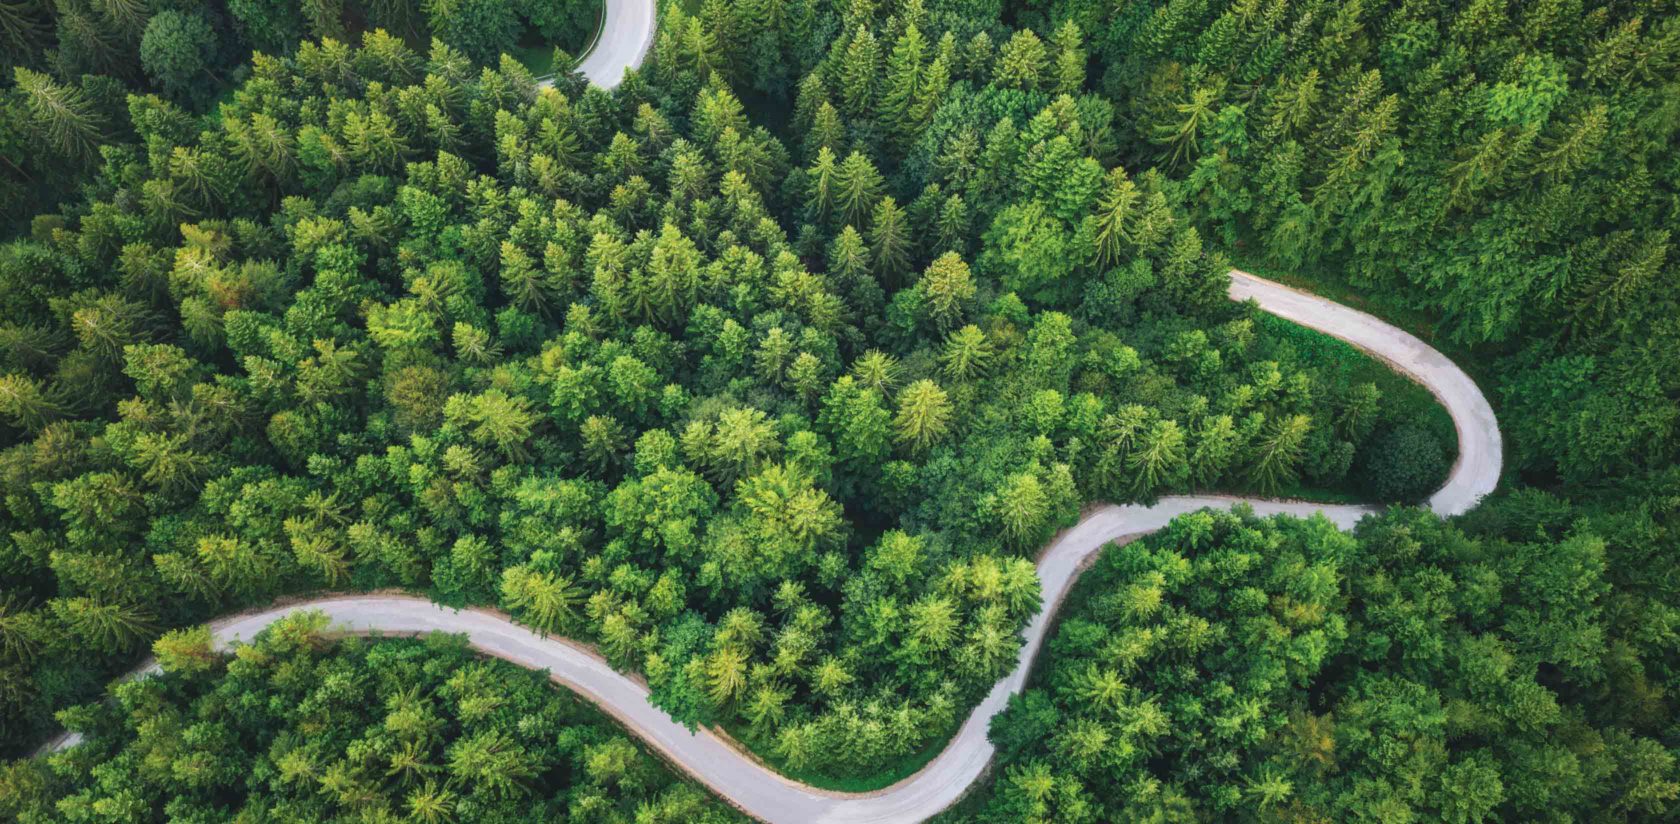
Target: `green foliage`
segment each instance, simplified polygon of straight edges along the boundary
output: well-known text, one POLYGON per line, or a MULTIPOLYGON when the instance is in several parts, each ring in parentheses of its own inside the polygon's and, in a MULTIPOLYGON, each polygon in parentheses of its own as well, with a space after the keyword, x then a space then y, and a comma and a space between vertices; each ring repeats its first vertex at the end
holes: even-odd
POLYGON ((298 3, 291 0, 228 0, 227 9, 238 31, 255 49, 270 54, 288 53, 304 38, 306 25, 298 3))
POLYGON ((1375 500, 1408 503, 1420 501, 1440 485, 1448 470, 1450 461, 1438 439, 1427 430, 1417 426, 1401 425, 1376 436, 1363 467, 1366 487, 1375 500))
POLYGON ((208 22, 202 15, 172 11, 164 11, 152 16, 146 26, 140 44, 140 62, 147 75, 167 94, 180 101, 201 99, 210 92, 209 71, 215 60, 218 47, 216 37, 208 22))
POLYGON ((505 0, 426 0, 422 4, 430 29, 438 38, 476 63, 494 64, 498 54, 510 47, 519 34, 520 22, 515 6, 505 0))
MULTIPOLYGON (((16 308, 0 409, 15 440, 6 459, 9 595, 52 642, 17 642, 4 665, 31 686, 3 694, 9 744, 21 743, 57 705, 92 692, 132 649, 180 624, 301 589, 406 587, 455 603, 495 603, 538 630, 598 642, 616 666, 645 674, 659 702, 683 720, 727 723, 760 751, 818 781, 870 782, 880 764, 910 765, 1011 662, 1034 584, 1024 557, 1094 499, 1139 499, 1194 486, 1233 488, 1287 478, 1308 445, 1265 447, 1274 420, 1321 450, 1355 452, 1370 430, 1341 431, 1311 390, 1317 370, 1254 343, 1249 308, 1201 296, 1224 276, 1193 231, 1176 232, 1156 178, 1109 169, 1089 152, 1102 113, 1072 96, 985 116, 973 176, 954 164, 901 203, 906 174, 858 150, 788 149, 715 77, 680 100, 681 77, 601 91, 538 90, 514 63, 475 75, 445 41, 422 58, 393 37, 369 34, 357 50, 326 39, 259 61, 218 122, 196 132, 182 111, 155 97, 129 104, 146 144, 107 159, 111 193, 92 192, 76 220, 10 246, 0 269, 16 308), (1017 267, 1013 240, 991 232, 1014 214, 1068 244, 1043 277, 1017 267), (864 586, 872 545, 892 528, 921 543, 914 571, 864 586), (72 647, 99 653, 98 666, 58 677, 72 647), (1104 247, 1091 227, 1100 210, 1122 210, 1104 247), (851 752, 809 746, 835 736, 857 741, 851 752)), ((906 34, 885 98, 932 113, 972 94, 955 84, 919 101, 953 57, 906 34)))
POLYGON ((1012 207, 1001 212, 984 239, 988 252, 995 256, 982 258, 982 264, 999 275, 1010 290, 1045 302, 1056 302, 1068 293, 1068 285, 1079 258, 1072 248, 1073 240, 1062 225, 1049 214, 1042 203, 1033 201, 1023 206, 1012 207))
MULTIPOLYGON (((541 0, 528 0, 521 5, 514 6, 517 12, 542 39, 545 44, 553 44, 553 48, 563 48, 579 54, 597 29, 600 16, 604 14, 604 4, 590 0, 570 0, 566 2, 545 2, 541 0)), ((569 67, 556 65, 555 70, 563 72, 569 67)), ((502 44, 505 51, 507 44, 502 44)))
MULTIPOLYGON (((1130 821, 1170 813, 1177 820, 1535 820, 1557 815, 1652 821, 1671 813, 1680 793, 1680 768, 1662 739, 1673 712, 1666 699, 1628 715, 1604 705, 1605 690, 1643 689, 1613 674, 1615 651, 1643 622, 1668 611, 1630 589, 1613 596, 1610 564, 1638 549, 1594 534, 1601 527, 1618 533, 1648 517, 1632 513, 1601 514, 1558 535, 1551 528, 1584 514, 1553 498, 1522 496, 1485 505, 1469 535, 1419 510, 1399 510, 1365 520, 1350 537, 1323 521, 1205 512, 1185 516, 1133 546, 1110 548, 1076 584, 1031 686, 991 722, 1001 764, 988 789, 946 820, 1130 821), (1612 618, 1606 607, 1626 598, 1631 624, 1612 618)), ((1655 647, 1624 648, 1637 672, 1669 656, 1655 647)))
POLYGON ((1251 259, 1351 291, 1396 314, 1421 315, 1424 328, 1461 347, 1500 399, 1513 462, 1532 477, 1581 484, 1664 468, 1680 457, 1680 388, 1668 376, 1680 354, 1680 295, 1671 235, 1680 170, 1672 161, 1674 122, 1668 115, 1680 83, 1673 8, 1646 3, 1540 2, 1515 5, 1396 2, 1271 4, 1263 13, 1247 2, 1146 2, 1119 12, 1087 0, 1023 6, 1025 26, 1067 20, 1089 33, 1094 83, 1116 107, 1116 138, 1144 161, 1171 169, 1173 197, 1187 217, 1251 259))
MULTIPOLYGON (((1451 423, 1427 393, 1351 349, 1226 300, 1226 246, 1289 266, 1345 269, 1354 283, 1435 315, 1454 339, 1485 347, 1514 464, 1538 480, 1593 481, 1660 469, 1675 453, 1671 200, 1672 14, 1612 6, 1280 3, 851 4, 770 0, 666 5, 647 66, 609 93, 566 75, 544 90, 505 51, 525 27, 554 38, 594 21, 575 4, 470 0, 214 4, 190 10, 71 0, 0 17, 0 43, 30 40, 0 100, 0 194, 21 213, 0 258, 0 718, 8 751, 31 744, 56 709, 91 697, 148 640, 208 616, 308 589, 404 587, 457 604, 498 604, 538 629, 596 643, 615 667, 645 675, 657 703, 686 723, 721 723, 775 765, 816 783, 871 789, 913 770, 1008 665, 1037 594, 1027 556, 1089 503, 1196 490, 1409 498, 1427 494, 1453 450, 1451 423), (195 115, 230 80, 214 118, 195 115)), ((1000 729, 1007 818, 1130 820, 1182 813, 1383 819, 1399 803, 1423 818, 1537 818, 1551 809, 1660 817, 1670 800, 1666 742, 1668 515, 1659 493, 1589 531, 1532 499, 1481 555, 1433 524, 1405 524, 1456 551, 1372 570, 1326 533, 1285 540, 1249 523, 1178 546, 1231 543, 1233 566, 1161 584, 1162 610, 1125 619, 1184 640, 1241 625, 1241 642, 1179 649, 1132 676, 1103 654, 1068 692, 1029 698, 1000 729), (1473 644, 1404 672, 1377 661, 1376 613, 1345 591, 1471 562, 1525 583, 1541 555, 1575 565, 1524 592, 1466 571, 1453 621, 1526 657, 1491 683, 1453 668, 1503 656, 1473 644), (1331 709, 1361 740, 1353 792, 1265 744, 1331 709), (1223 679, 1204 713, 1159 734, 1139 678, 1161 678, 1157 707, 1196 695, 1189 658, 1223 679), (1575 774, 1511 768, 1522 759, 1577 766, 1575 774), (1315 677, 1336 684, 1303 706, 1296 692, 1315 677), (1621 576, 1589 537, 1651 580, 1621 576), (1513 752, 1539 730, 1561 749, 1513 752), (1493 689, 1523 712, 1478 709, 1493 689), (1119 774, 1099 793, 1085 789, 1094 769, 1119 774)), ((409 770, 400 813, 471 820, 558 771, 506 763, 511 730, 472 729, 429 761, 469 774, 484 806, 465 808, 460 785, 409 770)), ((205 662, 200 637, 163 636, 182 670, 205 662)), ((1395 649, 1448 647, 1408 625, 1384 630, 1395 649)), ((585 766, 622 783, 625 748, 613 744, 585 766)), ((49 781, 26 766, 7 775, 22 788, 49 781)))
POLYGON ((598 712, 537 674, 500 661, 479 660, 458 639, 440 635, 421 640, 334 641, 323 635, 325 620, 305 614, 285 619, 230 655, 209 653, 207 631, 168 634, 157 643, 165 674, 117 687, 111 702, 70 711, 87 740, 59 762, 50 780, 32 770, 43 762, 17 761, 0 778, 0 810, 16 822, 105 821, 118 814, 125 821, 206 820, 219 816, 282 816, 299 821, 350 816, 419 821, 577 819, 718 822, 741 820, 739 815, 672 772, 598 712))

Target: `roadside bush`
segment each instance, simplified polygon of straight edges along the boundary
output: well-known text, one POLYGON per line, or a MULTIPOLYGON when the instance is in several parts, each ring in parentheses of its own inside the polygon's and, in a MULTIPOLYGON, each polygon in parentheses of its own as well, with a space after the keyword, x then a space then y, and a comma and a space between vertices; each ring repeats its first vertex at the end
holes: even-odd
POLYGON ((1367 454, 1362 476, 1364 485, 1375 500, 1386 502, 1414 503, 1422 500, 1443 482, 1449 468, 1449 460, 1444 447, 1437 436, 1422 427, 1410 424, 1401 424, 1378 434, 1367 454))
POLYGON ((521 24, 514 6, 502 0, 427 0, 424 6, 433 32, 440 40, 458 49, 475 62, 490 65, 496 64, 498 54, 512 46, 519 35, 521 24))

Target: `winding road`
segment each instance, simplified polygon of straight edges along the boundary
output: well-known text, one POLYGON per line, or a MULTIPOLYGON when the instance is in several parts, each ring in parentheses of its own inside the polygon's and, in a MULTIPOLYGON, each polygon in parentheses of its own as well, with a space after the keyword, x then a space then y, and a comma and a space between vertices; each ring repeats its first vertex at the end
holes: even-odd
MULTIPOLYGON (((778 824, 854 824, 922 821, 952 804, 982 776, 995 751, 986 736, 989 719, 1003 708, 1010 694, 1021 691, 1056 609, 1088 559, 1110 542, 1123 542, 1163 527, 1174 517, 1203 508, 1247 503, 1260 515, 1287 514, 1305 517, 1319 513, 1346 529, 1377 508, 1357 505, 1328 505, 1219 496, 1169 496, 1152 505, 1110 505, 1096 508, 1046 546, 1037 564, 1045 605, 1027 626, 1017 664, 976 707, 944 750, 920 772, 886 789, 861 795, 826 791, 795 783, 763 766, 709 729, 690 732, 648 702, 647 687, 614 670, 588 647, 560 638, 544 637, 491 610, 453 610, 416 597, 397 595, 332 596, 220 619, 211 624, 218 649, 249 640, 274 621, 300 611, 321 611, 341 631, 356 634, 415 635, 438 631, 464 635, 474 649, 532 669, 548 670, 550 677, 600 706, 683 770, 749 815, 778 824)), ((1428 500, 1429 508, 1446 517, 1462 513, 1495 488, 1501 472, 1501 437, 1492 409, 1471 379, 1447 358, 1413 336, 1363 312, 1238 271, 1232 271, 1229 295, 1236 300, 1254 300, 1263 310, 1346 341, 1382 359, 1431 390, 1449 411, 1457 429, 1460 453, 1445 485, 1428 500)), ((65 734, 42 749, 60 750, 79 742, 79 734, 65 734)), ((157 673, 156 663, 148 663, 134 675, 157 673)))
MULTIPOLYGON (((626 69, 640 67, 652 45, 656 28, 656 0, 605 0, 601 28, 595 41, 579 61, 576 70, 596 85, 609 90, 619 85, 626 69)), ((551 77, 538 80, 539 87, 553 86, 551 77)))

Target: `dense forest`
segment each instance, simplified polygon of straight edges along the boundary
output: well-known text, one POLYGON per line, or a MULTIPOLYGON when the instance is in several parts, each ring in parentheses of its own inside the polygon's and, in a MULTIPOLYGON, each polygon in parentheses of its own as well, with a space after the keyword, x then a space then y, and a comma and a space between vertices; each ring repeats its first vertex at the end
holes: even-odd
POLYGON ((155 644, 166 675, 120 684, 112 702, 80 708, 65 716, 90 742, 51 758, 15 761, 0 773, 0 816, 20 824, 250 821, 467 822, 632 822, 639 824, 722 824, 743 819, 693 784, 684 783, 603 715, 535 673, 500 661, 482 661, 448 635, 419 640, 330 640, 323 616, 308 613, 285 619, 232 656, 211 652, 207 630, 169 632, 155 644))
MULTIPOLYGON (((1225 299, 1231 260, 1366 294, 1454 350, 1496 399, 1516 492, 1451 525, 1407 509, 1368 522, 1351 538, 1324 525, 1196 515, 1148 542, 1106 553, 1048 647, 1035 686, 997 723, 999 778, 958 813, 987 820, 1660 817, 1673 811, 1680 309, 1667 229, 1680 215, 1680 18, 1671 4, 711 0, 662 6, 659 33, 643 70, 609 92, 563 73, 551 87, 507 53, 533 31, 548 43, 582 43, 595 6, 534 1, 0 2, 0 751, 20 755, 57 726, 53 713, 102 695, 165 632, 301 591, 406 588, 447 603, 494 605, 539 630, 594 643, 687 724, 717 724, 791 776, 831 784, 881 782, 934 748, 1015 659, 1021 626, 1040 604, 1032 557, 1085 504, 1208 490, 1396 503, 1419 501, 1441 482, 1456 447, 1452 423, 1427 394, 1350 348, 1225 299)), ((97 704, 68 712, 104 754, 12 766, 35 799, 113 791, 91 761, 127 757, 147 736, 97 704)), ((177 705, 275 688, 208 666, 160 686, 115 688, 118 706, 157 690, 177 705)), ((583 745, 543 753, 544 793, 519 803, 569 804, 603 783, 561 768, 583 745)), ((467 664, 461 651, 351 643, 308 666, 371 667, 382 655, 467 664)), ((646 778, 606 805, 633 804, 669 780, 646 778)))
POLYGON ((32 216, 76 197, 88 178, 99 174, 112 160, 107 153, 148 139, 128 109, 128 94, 151 92, 192 112, 219 119, 219 107, 249 75, 256 60, 304 52, 303 59, 347 60, 350 46, 361 41, 377 52, 394 47, 393 40, 423 51, 435 38, 474 62, 493 65, 505 50, 521 55, 529 67, 569 67, 568 53, 586 48, 596 27, 602 0, 228 0, 8 0, 0 5, 0 203, 0 230, 12 234, 32 216))
MULTIPOLYGON (((299 590, 393 586, 428 591, 447 603, 496 603, 538 629, 597 641, 614 665, 646 673, 661 704, 683 720, 725 723, 790 769, 853 775, 936 740, 1014 659, 1016 630, 1039 603, 1029 554, 1088 500, 1133 500, 1169 490, 1354 487, 1367 464, 1408 466, 1396 498, 1428 492, 1445 469, 1447 446, 1375 385, 1320 378, 1338 364, 1224 299, 1224 261, 1167 204, 1159 176, 1106 167, 1089 153, 1111 111, 1100 98, 1052 94, 998 66, 969 66, 927 104, 929 127, 984 135, 970 159, 882 171, 864 140, 831 135, 793 149, 748 117, 740 99, 662 44, 656 85, 636 78, 611 95, 574 81, 539 91, 516 62, 481 71, 440 41, 426 57, 372 34, 358 51, 307 43, 292 57, 264 57, 208 128, 159 96, 129 98, 140 147, 110 161, 76 219, 39 218, 0 262, 15 360, 3 413, 20 443, 6 454, 10 578, 25 587, 7 602, 7 735, 15 747, 49 723, 51 709, 91 694, 158 630, 299 590)), ((802 92, 816 136, 837 116, 815 73, 802 92)), ((917 71, 943 61, 931 47, 917 71)))
POLYGON ((1352 536, 1323 521, 1206 512, 1186 516, 1129 548, 1111 548, 1077 584, 1032 686, 991 722, 1000 762, 994 786, 947 821, 1543 821, 1656 819, 1672 812, 1680 791, 1673 741, 1676 720, 1664 686, 1675 682, 1680 655, 1672 639, 1678 592, 1643 576, 1651 538, 1672 530, 1674 515, 1581 515, 1568 504, 1542 492, 1526 492, 1487 505, 1456 527, 1418 510, 1400 509, 1363 521, 1352 536))
POLYGON ((1676 153, 1680 22, 1674 2, 1596 2, 1592 0, 1359 2, 1174 0, 1113 5, 1082 0, 1053 0, 1020 10, 1022 22, 1070 21, 1087 34, 1096 69, 1090 84, 1116 106, 1115 140, 1128 167, 1159 166, 1182 183, 1177 202, 1202 227, 1245 260, 1319 273, 1433 318, 1443 336, 1490 358, 1513 458, 1532 481, 1576 486, 1617 481, 1680 461, 1680 293, 1671 230, 1680 220, 1680 153, 1676 153))

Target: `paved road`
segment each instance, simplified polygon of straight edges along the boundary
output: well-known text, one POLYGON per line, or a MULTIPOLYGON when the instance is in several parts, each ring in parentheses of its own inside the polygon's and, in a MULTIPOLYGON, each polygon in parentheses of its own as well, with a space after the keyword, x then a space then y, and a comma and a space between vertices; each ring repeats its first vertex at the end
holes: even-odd
MULTIPOLYGON (((920 821, 952 804, 982 775, 994 752, 986 737, 988 721, 1023 684, 1056 608, 1088 558, 1110 542, 1133 538, 1160 528, 1176 516, 1206 507, 1223 508, 1245 501, 1259 514, 1323 515, 1346 529, 1374 509, 1363 506, 1271 501, 1221 496, 1170 496, 1153 505, 1110 505, 1095 509, 1046 547, 1037 566, 1046 605, 1029 623, 1016 668, 992 688, 944 751, 919 773, 887 789, 869 794, 831 793, 796 784, 761 766, 709 731, 689 732, 648 703, 646 688, 614 670, 588 649, 560 638, 544 638, 492 611, 454 611, 418 598, 396 595, 338 596, 226 618, 212 624, 219 647, 250 638, 275 620, 296 611, 319 610, 347 632, 404 635, 441 631, 466 635, 474 648, 532 669, 541 669, 604 708, 684 770, 751 815, 779 824, 873 824, 920 821)), ((1422 341, 1369 315, 1235 270, 1229 291, 1234 300, 1255 299, 1262 309, 1347 341, 1390 362, 1432 390, 1448 409, 1457 425, 1461 453, 1445 485, 1428 502, 1441 515, 1462 514, 1496 486, 1501 468, 1501 437, 1490 406, 1468 376, 1422 341)), ((80 738, 70 734, 50 743, 46 750, 71 746, 80 738)))
MULTIPOLYGON (((605 0, 604 9, 605 17, 599 37, 590 51, 584 55, 577 70, 594 84, 608 90, 618 86, 626 69, 639 67, 653 43, 656 15, 655 0, 605 0)), ((539 86, 552 86, 552 78, 539 81, 539 86)))

